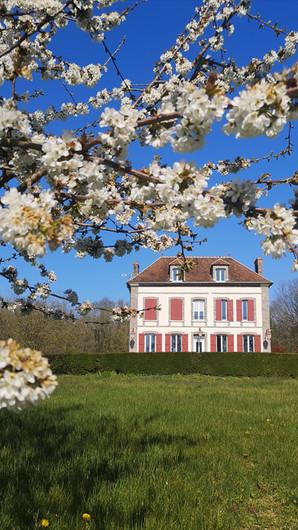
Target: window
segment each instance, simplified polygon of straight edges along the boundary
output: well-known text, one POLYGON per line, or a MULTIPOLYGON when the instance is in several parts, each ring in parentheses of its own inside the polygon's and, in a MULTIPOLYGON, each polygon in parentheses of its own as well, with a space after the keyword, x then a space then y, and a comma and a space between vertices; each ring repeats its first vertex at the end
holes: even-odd
POLYGON ((248 320, 248 300, 242 300, 242 320, 248 320))
POLYGON ((221 320, 227 320, 227 300, 221 300, 221 320))
POLYGON ((200 353, 205 352, 205 335, 199 335, 195 334, 193 337, 193 345, 194 343, 193 351, 197 353, 200 353))
POLYGON ((175 334, 176 335, 171 335, 171 352, 181 352, 182 350, 182 339, 181 335, 175 334))
POLYGON ((228 350, 228 346, 227 335, 217 335, 216 339, 217 343, 217 352, 227 352, 228 350))
POLYGON ((246 352, 254 352, 254 336, 252 335, 244 335, 243 338, 243 351, 246 352))
POLYGON ((217 282, 222 282, 226 281, 227 277, 227 269, 224 267, 214 267, 214 280, 217 282))
POLYGON ((156 298, 145 298, 144 301, 144 320, 147 321, 156 321, 157 319, 157 310, 156 308, 158 304, 158 299, 156 298))
POLYGON ((184 300, 180 298, 173 298, 169 300, 170 304, 170 320, 178 321, 182 321, 183 319, 183 310, 184 300))
POLYGON ((155 352, 156 346, 156 338, 154 334, 146 334, 145 337, 145 352, 151 353, 149 352, 155 352))
POLYGON ((203 300, 193 300, 193 314, 192 316, 193 320, 204 320, 205 318, 205 301, 203 300))
POLYGON ((174 266, 170 267, 170 277, 171 281, 176 282, 182 282, 183 280, 183 274, 182 270, 180 266, 174 266))

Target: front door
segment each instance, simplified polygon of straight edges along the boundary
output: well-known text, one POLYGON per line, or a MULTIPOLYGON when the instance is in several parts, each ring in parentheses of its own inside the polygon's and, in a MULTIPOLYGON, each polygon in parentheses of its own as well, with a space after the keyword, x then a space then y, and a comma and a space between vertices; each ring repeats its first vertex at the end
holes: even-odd
POLYGON ((203 335, 194 335, 194 351, 198 353, 206 352, 205 351, 205 336, 203 335))

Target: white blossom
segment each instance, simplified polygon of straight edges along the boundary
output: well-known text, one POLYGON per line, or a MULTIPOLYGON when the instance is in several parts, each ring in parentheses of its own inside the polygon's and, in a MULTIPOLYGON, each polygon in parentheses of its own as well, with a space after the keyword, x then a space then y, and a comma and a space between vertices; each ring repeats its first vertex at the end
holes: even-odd
POLYGON ((298 245, 298 231, 295 227, 296 221, 292 210, 286 208, 278 204, 276 204, 272 209, 267 211, 264 215, 259 215, 256 217, 248 218, 246 221, 246 226, 249 230, 253 230, 262 235, 265 235, 265 240, 261 243, 265 254, 271 254, 273 257, 278 258, 282 256, 290 248, 298 245))
POLYGON ((277 135, 282 130, 288 119, 289 107, 290 100, 287 94, 285 83, 272 84, 263 80, 243 91, 232 100, 232 109, 228 112, 227 117, 228 122, 224 127, 224 131, 228 134, 235 134, 236 138, 247 137, 251 137, 263 134, 270 137, 277 135))
POLYGON ((118 112, 115 108, 106 108, 101 115, 100 126, 103 127, 108 127, 112 128, 112 133, 103 133, 101 137, 104 144, 120 152, 124 149, 125 150, 127 146, 136 136, 136 129, 138 121, 142 116, 142 112, 133 108, 131 104, 125 102, 118 112))
POLYGON ((5 136, 8 130, 13 130, 19 134, 22 134, 26 136, 30 134, 31 130, 30 124, 27 115, 20 111, 14 108, 14 103, 10 100, 4 100, 4 104, 0 105, 0 137, 5 136))
POLYGON ((8 9, 10 10, 17 7, 20 9, 23 9, 27 11, 33 10, 37 11, 46 12, 49 14, 54 14, 61 10, 63 6, 62 2, 58 0, 7 0, 6 4, 8 9))
POLYGON ((42 191, 37 199, 31 193, 23 194, 18 192, 16 188, 12 188, 0 199, 4 206, 0 211, 0 235, 5 242, 9 242, 14 245, 17 249, 26 251, 29 256, 40 256, 44 254, 46 242, 55 244, 69 238, 72 233, 72 226, 69 217, 65 216, 59 219, 54 223, 52 211, 56 204, 52 192, 48 191, 42 191))
POLYGON ((78 306, 78 310, 81 315, 84 315, 91 311, 93 307, 92 303, 89 301, 84 301, 78 306))
POLYGON ((103 69, 101 65, 90 64, 86 66, 81 67, 74 63, 71 63, 67 69, 64 73, 64 79, 68 84, 73 85, 83 84, 89 87, 94 86, 100 79, 102 75, 102 71, 103 69))
POLYGON ((174 151, 181 152, 193 151, 203 146, 205 136, 210 132, 213 122, 221 119, 228 101, 224 95, 219 94, 215 94, 214 97, 209 97, 205 89, 199 88, 188 82, 182 84, 169 96, 164 97, 161 106, 161 112, 164 114, 176 112, 182 115, 180 122, 173 128, 171 141, 174 151))
POLYGON ((15 410, 22 410, 26 405, 35 403, 50 396, 57 386, 57 377, 53 375, 46 358, 42 357, 41 352, 27 348, 21 348, 12 338, 6 341, 0 341, 0 409, 5 408, 15 410))
POLYGON ((181 54, 178 59, 177 57, 176 64, 176 70, 178 74, 185 75, 192 69, 193 65, 193 63, 185 57, 181 57, 183 56, 181 54))
POLYGON ((55 272, 53 271, 49 271, 48 276, 49 281, 54 282, 57 280, 57 276, 55 272))
POLYGON ((285 51, 285 58, 287 58, 295 54, 297 43, 298 45, 298 32, 296 31, 297 32, 292 31, 286 36, 285 41, 285 47, 284 45, 285 51))

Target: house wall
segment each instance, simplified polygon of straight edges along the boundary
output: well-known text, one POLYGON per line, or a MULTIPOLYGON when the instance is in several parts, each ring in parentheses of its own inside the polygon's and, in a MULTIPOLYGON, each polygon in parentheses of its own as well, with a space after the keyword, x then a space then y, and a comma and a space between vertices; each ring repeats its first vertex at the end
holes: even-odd
POLYGON ((271 351, 270 340, 265 350, 264 344, 265 336, 265 330, 269 328, 269 314, 268 287, 260 286, 238 286, 218 284, 205 286, 188 286, 182 283, 173 285, 161 286, 131 286, 131 293, 133 306, 141 309, 145 307, 145 298, 158 298, 157 303, 161 305, 161 310, 157 312, 155 321, 147 321, 140 315, 131 323, 130 334, 130 351, 138 351, 138 336, 142 333, 162 333, 162 351, 165 351, 165 335, 173 333, 188 334, 188 350, 193 352, 193 335, 197 333, 200 327, 205 336, 206 346, 206 351, 211 351, 211 345, 210 336, 216 334, 234 334, 235 352, 237 348, 237 335, 246 334, 259 335, 261 339, 261 351, 271 351), (255 321, 237 322, 236 301, 242 299, 255 299, 255 321), (215 308, 215 301, 218 297, 233 300, 233 321, 216 321, 215 308), (180 298, 184 299, 183 321, 170 321, 170 298, 180 298), (205 299, 206 317, 205 321, 192 321, 192 300, 196 298, 205 299))
MULTIPOLYGON (((137 352, 138 350, 138 343, 137 339, 138 329, 138 318, 138 316, 131 317, 130 322, 129 343, 128 347, 130 352, 137 352)), ((136 286, 132 286, 130 292, 130 307, 134 309, 138 309, 138 287, 136 286)))

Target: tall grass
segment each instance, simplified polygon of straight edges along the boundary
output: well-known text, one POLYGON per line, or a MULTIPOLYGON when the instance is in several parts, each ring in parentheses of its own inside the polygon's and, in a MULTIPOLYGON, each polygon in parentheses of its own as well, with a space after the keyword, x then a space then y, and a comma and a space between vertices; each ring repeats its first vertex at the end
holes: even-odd
POLYGON ((297 442, 296 419, 298 380, 282 379, 219 378, 195 375, 181 376, 159 376, 88 375, 62 377, 56 395, 46 403, 17 415, 1 411, 0 492, 0 530, 27 530, 40 527, 41 518, 48 519, 52 530, 79 530, 83 528, 113 530, 144 529, 149 530, 297 530, 297 478, 295 468, 297 461, 297 442), (91 514, 91 523, 85 523, 82 519, 83 511, 91 514))

